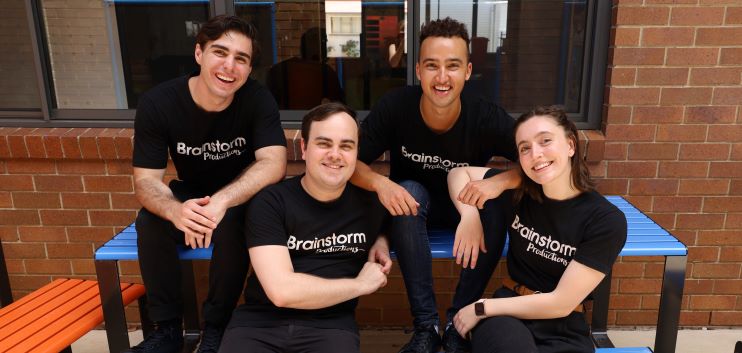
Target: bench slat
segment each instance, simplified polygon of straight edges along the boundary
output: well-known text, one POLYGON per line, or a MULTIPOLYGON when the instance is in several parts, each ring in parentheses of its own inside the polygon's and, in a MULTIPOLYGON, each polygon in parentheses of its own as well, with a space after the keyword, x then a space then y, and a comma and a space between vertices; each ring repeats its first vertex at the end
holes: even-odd
POLYGON ((652 353, 652 350, 647 347, 625 347, 623 348, 598 348, 596 349, 596 353, 652 353))
MULTIPOLYGON (((8 306, 0 309, 0 347, 8 347, 7 353, 21 352, 46 353, 59 352, 104 321, 100 300, 99 289, 96 281, 73 279, 57 279, 51 283, 27 295, 8 306)), ((144 285, 121 283, 123 304, 129 304, 144 294, 144 285)))

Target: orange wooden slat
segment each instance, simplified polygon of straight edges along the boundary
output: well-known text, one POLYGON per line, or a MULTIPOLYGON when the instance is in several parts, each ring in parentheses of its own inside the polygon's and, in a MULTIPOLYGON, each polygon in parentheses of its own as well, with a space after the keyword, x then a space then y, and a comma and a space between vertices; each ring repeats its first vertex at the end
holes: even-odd
POLYGON ((16 301, 7 306, 0 309, 0 330, 2 327, 2 325, 5 321, 4 317, 14 311, 23 306, 27 303, 42 295, 56 287, 64 283, 70 281, 67 279, 58 279, 28 294, 16 301))
POLYGON ((84 292, 77 294, 60 304, 55 306, 41 317, 35 318, 19 329, 14 331, 11 335, 1 340, 0 344, 11 347, 22 347, 30 345, 33 347, 37 345, 32 337, 37 337, 36 340, 40 338, 43 342, 44 337, 48 337, 60 330, 64 329, 65 325, 61 325, 60 322, 65 320, 74 323, 82 317, 88 312, 100 306, 100 299, 98 294, 97 285, 87 288, 84 292))
MULTIPOLYGON (((8 351, 8 353, 22 352, 37 353, 56 353, 67 347, 103 321, 102 309, 97 300, 98 306, 89 311, 84 315, 75 321, 63 318, 55 324, 59 326, 65 326, 66 328, 57 332, 53 335, 48 333, 43 335, 39 334, 37 341, 43 342, 29 350, 8 351)), ((143 285, 137 284, 121 283, 123 304, 127 305, 144 294, 145 290, 143 285)), ((81 307, 81 311, 87 310, 81 307)))
POLYGON ((0 342, 3 342, 11 333, 15 332, 52 311, 69 300, 92 286, 96 286, 96 282, 92 281, 73 280, 69 280, 26 303, 20 307, 3 317, 2 331, 0 331, 0 342))
MULTIPOLYGON (((81 337, 103 321, 103 316, 100 302, 99 289, 96 281, 70 280, 57 280, 54 286, 44 286, 44 293, 33 293, 33 300, 26 300, 21 310, 16 309, 13 317, 0 334, 9 331, 0 341, 0 353, 44 353, 59 352, 81 337), (34 304, 38 308, 30 308, 34 304)), ((121 283, 121 287, 123 303, 127 305, 144 294, 144 286, 140 284, 121 283)))

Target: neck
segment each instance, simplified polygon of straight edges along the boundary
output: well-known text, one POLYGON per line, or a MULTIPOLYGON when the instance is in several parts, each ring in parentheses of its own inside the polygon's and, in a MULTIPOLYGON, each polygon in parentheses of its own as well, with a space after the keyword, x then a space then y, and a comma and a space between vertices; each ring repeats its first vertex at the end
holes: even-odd
POLYGON ((342 194, 347 184, 343 184, 342 187, 335 189, 330 189, 324 188, 312 182, 305 174, 300 180, 302 187, 310 196, 316 200, 323 202, 327 202, 335 200, 339 198, 342 194))
POLYGON ((194 76, 189 79, 188 84, 190 93, 192 98, 198 107, 208 112, 219 112, 225 110, 231 103, 234 97, 234 94, 226 98, 212 96, 206 86, 200 78, 200 76, 194 76))
POLYGON ((459 97, 454 103, 447 107, 437 107, 426 101, 424 97, 420 100, 420 108, 421 114, 426 125, 432 130, 437 133, 442 133, 451 129, 458 119, 461 111, 461 101, 459 97))
POLYGON ((553 200, 566 200, 575 197, 581 193, 572 183, 570 178, 569 185, 542 185, 542 189, 545 196, 553 200))

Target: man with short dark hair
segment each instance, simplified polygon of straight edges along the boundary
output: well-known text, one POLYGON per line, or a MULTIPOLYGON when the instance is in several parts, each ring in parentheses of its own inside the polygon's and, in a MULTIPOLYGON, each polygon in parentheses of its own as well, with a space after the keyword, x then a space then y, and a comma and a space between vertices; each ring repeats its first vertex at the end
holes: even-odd
MULTIPOLYGON (((421 85, 402 88, 388 93, 373 108, 362 126, 360 160, 351 182, 365 189, 377 192, 379 199, 393 216, 389 236, 401 268, 414 321, 415 331, 410 341, 400 352, 437 352, 441 345, 438 327, 439 320, 433 287, 432 264, 428 234, 428 228, 456 228, 454 254, 463 267, 451 308, 447 312, 448 322, 443 335, 443 346, 446 352, 468 352, 468 342, 459 336, 450 322, 459 309, 480 298, 497 263, 503 247, 502 235, 486 231, 499 220, 497 211, 486 208, 480 212, 466 212, 460 216, 449 197, 446 180, 448 171, 457 166, 484 166, 495 154, 515 161, 513 120, 502 108, 473 94, 462 93, 473 66, 469 60, 469 36, 464 25, 447 17, 425 24, 420 33, 420 53, 415 69, 421 85), (386 151, 390 151, 390 178, 372 171, 368 165, 386 151), (490 256, 477 256, 480 250, 489 252, 490 256)), ((470 184, 468 189, 474 200, 481 200, 480 209, 484 206, 485 195, 497 196, 505 189, 515 188, 520 180, 516 172, 507 171, 490 178, 470 184)))
POLYGON ((277 182, 285 175, 286 161, 285 138, 280 125, 278 109, 269 91, 249 77, 257 48, 255 27, 239 18, 232 16, 216 16, 203 25, 198 35, 194 56, 200 68, 198 72, 162 83, 140 97, 135 122, 133 169, 136 197, 143 206, 136 220, 140 268, 147 291, 148 311, 151 320, 155 322, 155 331, 128 352, 179 353, 183 346, 181 272, 176 244, 184 244, 193 248, 214 245, 209 274, 209 293, 202 307, 205 325, 199 349, 201 353, 216 352, 227 324, 244 285, 249 261, 244 241, 244 203, 265 186, 277 182), (177 179, 167 184, 163 181, 168 161, 168 151, 177 172, 177 179))
POLYGON ((236 309, 222 342, 220 353, 307 352, 359 352, 359 335, 354 316, 358 296, 372 293, 386 284, 391 265, 387 241, 380 233, 386 213, 375 194, 347 183, 355 168, 358 144, 358 124, 351 109, 339 103, 329 103, 314 108, 302 120, 301 152, 306 164, 306 173, 268 187, 255 196, 248 207, 246 235, 253 270, 245 290, 245 304, 236 309))

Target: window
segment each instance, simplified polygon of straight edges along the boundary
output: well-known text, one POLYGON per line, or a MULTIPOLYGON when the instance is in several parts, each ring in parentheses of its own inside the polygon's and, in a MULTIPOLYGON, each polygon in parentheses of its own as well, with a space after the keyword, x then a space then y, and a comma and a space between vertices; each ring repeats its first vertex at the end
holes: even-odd
POLYGON ((333 16, 330 16, 331 25, 331 29, 330 34, 336 35, 343 34, 352 34, 359 35, 361 32, 361 19, 360 15, 356 16, 348 15, 337 15, 333 16))
MULTIPOLYGON (((510 113, 526 112, 536 105, 562 104, 581 128, 597 127, 600 121, 601 105, 591 106, 590 98, 602 100, 602 98, 589 95, 590 79, 603 82, 605 62, 594 58, 592 73, 585 64, 594 55, 606 52, 606 43, 596 42, 596 36, 607 35, 607 27, 602 32, 587 30, 596 26, 595 21, 605 20, 606 13, 610 17, 610 8, 602 1, 573 0, 482 1, 426 0, 420 8, 420 18, 427 20, 450 16, 466 24, 471 38, 470 50, 473 73, 468 85, 492 98, 510 113)), ((602 89, 591 93, 602 96, 602 89)))
POLYGON ((611 11, 609 2, 593 0, 514 0, 506 1, 408 0, 404 1, 364 0, 103 0, 97 1, 5 0, 0 3, 3 33, 7 43, 17 43, 15 54, 0 58, 0 119, 10 124, 20 118, 29 123, 46 118, 55 126, 88 120, 91 126, 130 126, 139 96, 154 85, 198 69, 193 56, 195 36, 200 26, 213 14, 232 13, 251 21, 259 30, 260 57, 254 62, 252 76, 270 89, 282 109, 282 119, 297 122, 306 110, 326 100, 342 100, 363 114, 388 90, 408 84, 417 84, 414 72, 420 24, 448 15, 466 24, 471 36, 472 77, 467 85, 495 101, 514 115, 540 104, 564 104, 580 128, 598 128, 600 121, 611 11))
POLYGON ((5 55, 0 55, 0 112, 5 111, 10 115, 30 117, 40 117, 41 102, 36 72, 36 67, 32 64, 35 60, 34 58, 32 40, 27 23, 27 10, 23 0, 4 0, 0 9, 0 37, 6 49, 5 55))

